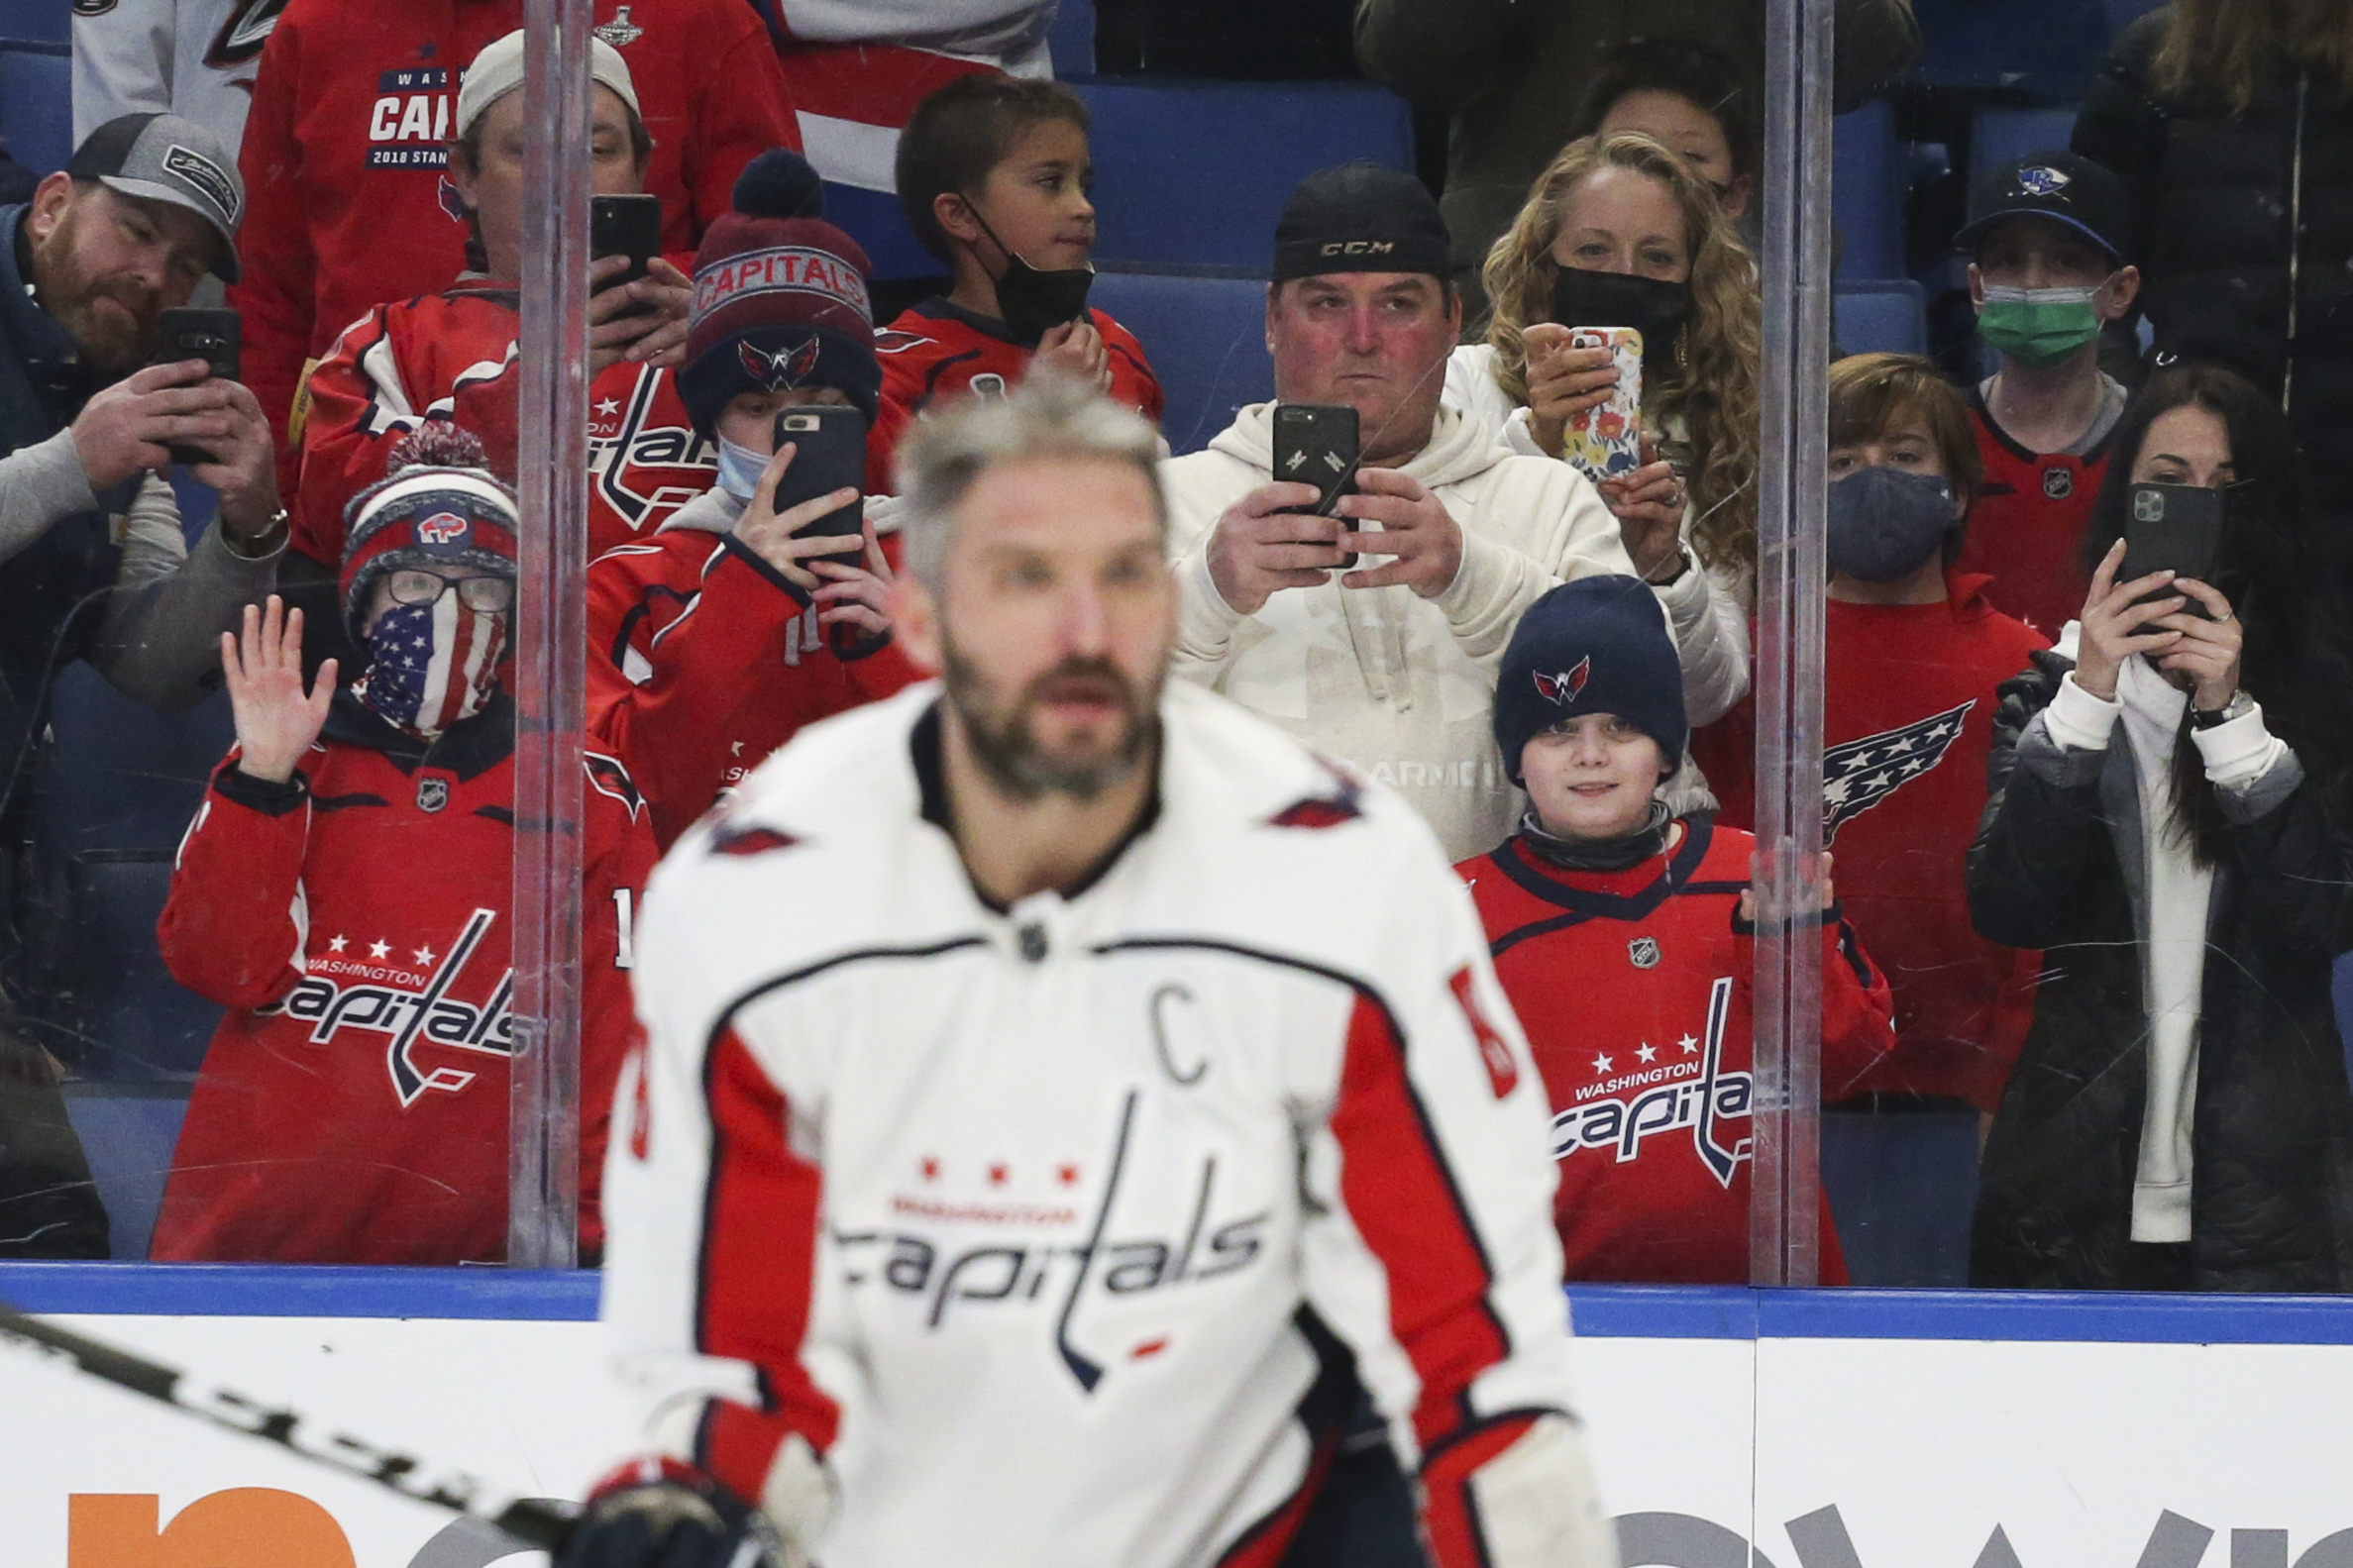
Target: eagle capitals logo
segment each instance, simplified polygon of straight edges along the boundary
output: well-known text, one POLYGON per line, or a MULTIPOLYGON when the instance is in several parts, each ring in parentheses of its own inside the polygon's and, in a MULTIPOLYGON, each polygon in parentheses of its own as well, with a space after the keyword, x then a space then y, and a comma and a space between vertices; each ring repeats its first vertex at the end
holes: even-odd
MULTIPOLYGON (((227 69, 258 58, 287 0, 242 0, 230 7, 202 61, 213 69, 227 69)), ((115 0, 108 0, 95 10, 83 10, 83 0, 76 0, 76 11, 89 16, 113 9, 115 0)))
POLYGON ((439 178, 436 195, 438 204, 443 212, 453 221, 462 223, 467 221, 470 210, 456 184, 445 174, 439 178))
POLYGON ((2046 498, 2056 501, 2070 499, 2074 490, 2074 477, 2071 470, 2063 466, 2055 466, 2044 469, 2042 478, 2042 487, 2046 498))
POLYGON ((417 536, 423 544, 440 547, 464 542, 471 526, 465 517, 450 512, 439 512, 425 519, 417 525, 417 536))
POLYGON ((2018 170, 2017 181, 2021 193, 2041 197, 2056 195, 2073 182, 2071 176, 2056 168, 2046 165, 2031 165, 2018 170))
POLYGON ((1590 678, 1591 657, 1588 655, 1569 671, 1549 676, 1540 672, 1534 673, 1534 681, 1541 696, 1554 704, 1565 705, 1573 701, 1584 689, 1590 678))
POLYGON ((816 368, 820 354, 820 341, 812 336, 796 348, 771 352, 762 350, 747 341, 738 341, 739 365, 753 380, 771 393, 800 389, 816 368))

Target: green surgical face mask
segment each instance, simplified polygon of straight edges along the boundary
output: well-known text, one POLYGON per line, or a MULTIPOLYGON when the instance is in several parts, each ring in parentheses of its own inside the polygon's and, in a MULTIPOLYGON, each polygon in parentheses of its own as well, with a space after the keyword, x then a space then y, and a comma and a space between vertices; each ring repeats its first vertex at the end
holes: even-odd
POLYGON ((2000 353, 2036 369, 2057 366, 2099 335, 2100 323, 2093 302, 2095 287, 2032 288, 1987 285, 1979 324, 1979 339, 2000 353))

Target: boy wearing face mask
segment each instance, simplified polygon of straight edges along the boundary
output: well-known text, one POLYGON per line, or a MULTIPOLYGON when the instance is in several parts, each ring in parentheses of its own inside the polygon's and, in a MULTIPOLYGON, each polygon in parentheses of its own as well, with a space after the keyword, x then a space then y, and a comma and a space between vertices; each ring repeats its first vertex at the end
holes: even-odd
POLYGON ((876 516, 905 413, 882 399, 862 249, 823 218, 817 177, 798 155, 777 150, 757 160, 736 189, 737 210, 714 222, 695 259, 694 304, 678 390, 697 437, 718 447, 718 484, 677 509, 651 538, 608 551, 588 570, 588 715, 591 732, 627 762, 648 803, 655 839, 664 849, 752 768, 806 723, 900 689, 916 675, 892 644, 883 602, 892 568, 877 535, 876 516), (775 496, 798 452, 774 446, 775 417, 787 407, 849 406, 867 415, 866 515, 861 535, 809 534, 809 526, 860 495, 847 487, 780 508, 775 496))
MULTIPOLYGON (((348 629, 369 662, 346 690, 330 659, 304 688, 300 610, 246 608, 243 634, 221 639, 237 734, 180 848, 158 934, 162 960, 179 983, 227 1008, 207 1050, 165 1186, 151 1252, 155 1259, 427 1265, 500 1261, 507 1236, 514 706, 497 682, 514 601, 517 522, 512 494, 483 469, 483 448, 468 431, 429 422, 393 451, 393 473, 353 500, 340 581, 348 629)), ((655 858, 641 803, 623 765, 591 748, 586 759, 580 1239, 591 1256, 602 1238, 597 1202, 612 1084, 636 1033, 629 990, 629 912, 655 858)))
MULTIPOLYGON (((1497 744, 1531 802, 1517 831, 1492 853, 1460 863, 1491 946, 1498 978, 1523 1023, 1553 1107, 1552 1148, 1560 1169, 1554 1211, 1568 1279, 1659 1283, 1740 1283, 1748 1278, 1748 1173, 1752 1120, 1753 837, 1700 814, 1677 819, 1658 795, 1688 740, 1677 655, 1657 600, 1635 577, 1603 575, 1553 588, 1526 611, 1502 659, 1492 718, 1497 744)), ((1892 1045, 1887 985, 1833 902, 1827 864, 1822 885, 1823 1089, 1839 1095, 1892 1045)), ((1820 1225, 1823 1284, 1848 1279, 1825 1198, 1820 1225)))
POLYGON ((2138 292, 2139 272, 2123 261, 2130 208, 2121 182, 2097 162, 2067 153, 2040 153, 1988 171, 1973 190, 1970 217, 1956 238, 1974 256, 1968 273, 1981 341, 1998 356, 1997 369, 1977 388, 1972 414, 1985 480, 1977 495, 1961 566, 1992 577, 1986 596, 1996 607, 2054 636, 2081 608, 2088 582, 2080 561, 2083 534, 2105 468, 2108 437, 2123 409, 2126 389, 2098 368, 2100 327, 2128 312, 2138 292))
POLYGON ((1055 82, 983 73, 961 77, 922 99, 899 138, 895 174, 901 206, 920 243, 953 273, 951 291, 909 307, 876 341, 884 368, 884 403, 903 414, 917 413, 935 399, 962 392, 1001 393, 1023 376, 1033 359, 1056 365, 1157 424, 1165 399, 1138 341, 1108 314, 1088 307, 1095 234, 1088 109, 1072 90, 1055 82))
MULTIPOLYGON (((1836 854, 1849 915, 1886 971, 1893 992, 1898 1046, 1856 1083, 1857 1108, 1991 1113, 2024 1035, 2039 955, 1996 946, 1975 935, 1966 903, 1965 857, 1984 806, 1996 688, 2049 642, 1987 601, 1987 578, 1958 567, 1981 477, 1964 397, 1926 360, 1880 353, 1844 359, 1830 369, 1830 480, 1826 546, 1831 569, 1825 635, 1824 844, 1836 854)), ((1947 1245, 1966 1234, 1966 1213, 1952 1213, 1947 1245)))

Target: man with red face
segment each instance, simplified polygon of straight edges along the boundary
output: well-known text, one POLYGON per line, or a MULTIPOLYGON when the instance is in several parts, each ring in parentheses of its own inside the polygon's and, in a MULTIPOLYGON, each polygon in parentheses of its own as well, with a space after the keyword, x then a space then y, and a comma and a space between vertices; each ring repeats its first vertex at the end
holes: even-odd
MULTIPOLYGON (((1208 449, 1167 464, 1171 548, 1183 597, 1174 668, 1401 790, 1458 858, 1483 851, 1512 829, 1519 798, 1487 730, 1495 666, 1522 611, 1559 581, 1596 573, 1632 573, 1614 517, 1587 479, 1564 464, 1511 455, 1484 425, 1440 404, 1447 357, 1460 335, 1461 302, 1448 278, 1446 227, 1429 193, 1412 175, 1363 163, 1319 171, 1295 189, 1278 224, 1265 322, 1278 401, 1245 407, 1208 449), (1273 415, 1278 404, 1346 405, 1357 416, 1360 468, 1329 516, 1311 515, 1319 490, 1273 472, 1273 415)), ((1686 669, 1703 659, 1719 631, 1703 623, 1678 650, 1686 669)))

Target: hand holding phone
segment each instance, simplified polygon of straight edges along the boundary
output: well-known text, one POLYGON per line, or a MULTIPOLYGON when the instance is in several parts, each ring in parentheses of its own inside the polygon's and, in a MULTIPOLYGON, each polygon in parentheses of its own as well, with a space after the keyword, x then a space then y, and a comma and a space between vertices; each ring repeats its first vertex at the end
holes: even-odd
MULTIPOLYGON (((1356 408, 1346 405, 1277 404, 1273 417, 1273 479, 1313 484, 1323 493, 1312 507, 1285 509, 1323 516, 1336 516, 1335 505, 1341 496, 1356 493, 1355 479, 1359 459, 1359 428, 1356 408)), ((1355 568, 1359 557, 1351 551, 1338 564, 1339 571, 1355 568)))
MULTIPOLYGON (((162 310, 158 317, 159 346, 154 364, 170 364, 199 359, 206 361, 209 378, 238 381, 241 371, 241 319, 234 310, 216 307, 175 307, 162 310)), ((173 462, 188 467, 217 463, 218 457, 202 448, 174 445, 168 449, 173 462)))
POLYGON ((1569 417, 1564 425, 1562 458, 1595 481, 1629 475, 1641 467, 1643 336, 1639 330, 1625 327, 1573 327, 1567 344, 1571 350, 1608 350, 1618 378, 1604 401, 1569 417))
MULTIPOLYGON (((2224 490, 2196 485, 2142 483, 2130 486, 2125 533, 2126 554, 2114 579, 2121 584, 2163 570, 2210 585, 2218 563, 2226 503, 2224 490)), ((2204 617, 2210 612, 2192 594, 2183 611, 2204 617)), ((2169 586, 2161 592, 2169 596, 2178 590, 2169 586)))
MULTIPOLYGON (((649 275, 651 260, 659 254, 662 219, 660 198, 652 194, 592 195, 590 214, 590 255, 597 260, 616 256, 628 258, 629 265, 598 291, 619 287, 649 275)), ((640 302, 618 314, 643 314, 649 308, 640 302)))

